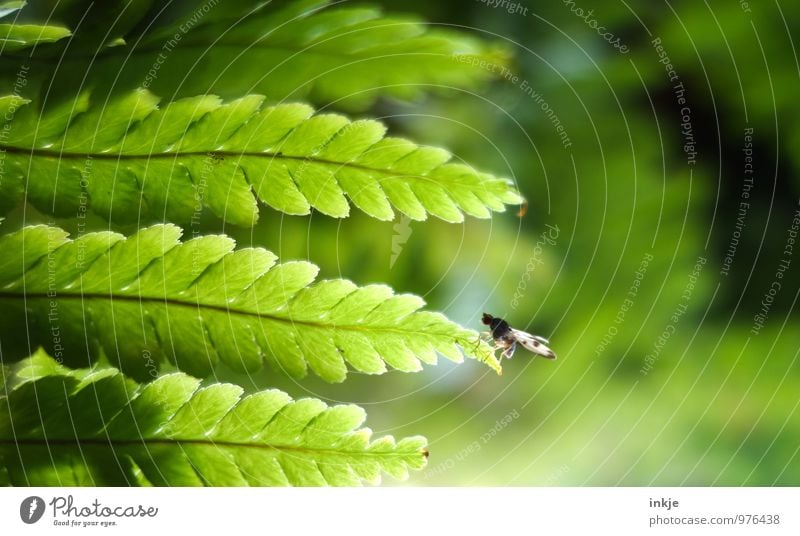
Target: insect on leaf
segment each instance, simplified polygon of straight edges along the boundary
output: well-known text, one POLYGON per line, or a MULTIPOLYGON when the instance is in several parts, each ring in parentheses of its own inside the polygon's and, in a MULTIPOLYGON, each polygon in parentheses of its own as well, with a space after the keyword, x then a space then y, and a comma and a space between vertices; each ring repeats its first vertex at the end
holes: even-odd
POLYGON ((461 327, 437 312, 421 311, 425 301, 413 295, 397 294, 384 285, 359 286, 342 279, 315 281, 319 268, 303 260, 278 264, 276 256, 265 249, 247 248, 236 250, 233 239, 215 234, 180 242, 181 229, 172 225, 156 225, 128 237, 109 232, 87 233, 71 241, 60 228, 34 225, 0 237, 0 250, 8 252, 0 261, 0 338, 5 360, 24 357, 29 347, 43 346, 55 357, 81 367, 104 356, 126 373, 142 381, 156 375, 160 365, 169 360, 181 370, 199 377, 208 376, 220 362, 241 372, 254 372, 268 362, 273 368, 301 378, 310 370, 329 382, 343 381, 350 370, 378 375, 390 368, 410 372, 421 370, 421 362, 435 363, 437 352, 456 362, 466 356, 483 362, 500 372, 490 347, 475 332, 461 327), (89 356, 89 361, 75 361, 75 356, 89 356))

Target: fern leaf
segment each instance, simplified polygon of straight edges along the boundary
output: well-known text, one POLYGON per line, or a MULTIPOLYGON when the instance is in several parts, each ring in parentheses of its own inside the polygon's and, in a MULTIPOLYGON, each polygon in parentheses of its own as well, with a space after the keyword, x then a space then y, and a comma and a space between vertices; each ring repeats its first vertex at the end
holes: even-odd
POLYGON ((359 485, 363 482, 378 483, 382 472, 403 480, 410 470, 423 468, 426 461, 425 438, 409 437, 396 442, 390 435, 372 440, 370 429, 360 428, 366 416, 362 408, 348 404, 331 407, 316 399, 293 400, 282 391, 268 390, 245 396, 239 386, 216 383, 200 388, 201 381, 181 373, 165 375, 148 384, 138 385, 115 369, 67 369, 40 350, 31 357, 3 369, 4 392, 0 393, 0 485, 67 486, 91 485, 98 486, 141 485, 274 486, 359 485))
POLYGON ((428 213, 450 222, 463 221, 463 213, 482 218, 521 200, 507 180, 482 173, 466 165, 452 162, 450 154, 440 149, 418 146, 407 140, 385 137, 385 126, 374 120, 351 121, 336 114, 314 114, 311 108, 303 104, 264 105, 262 97, 253 95, 224 104, 213 95, 177 100, 158 109, 156 97, 142 89, 97 106, 90 105, 87 95, 62 103, 40 115, 35 106, 23 106, 13 118, 0 147, 5 153, 5 180, 0 183, 0 210, 9 210, 25 196, 42 211, 73 216, 89 207, 110 219, 123 222, 165 217, 180 224, 198 218, 198 205, 234 224, 252 225, 259 214, 256 198, 287 214, 308 214, 311 208, 336 218, 349 215, 349 200, 369 215, 386 220, 394 218, 393 207, 416 220, 425 219, 428 213))
POLYGON ((61 26, 51 25, 4 23, 0 23, 0 54, 22 50, 29 48, 42 43, 51 43, 62 39, 71 35, 71 32, 66 28, 61 26))
MULTIPOLYGON (((416 98, 430 91, 444 91, 448 88, 474 88, 494 76, 493 69, 474 67, 473 58, 491 66, 507 64, 507 51, 497 45, 489 45, 462 32, 431 25, 408 16, 384 16, 378 8, 331 6, 328 0, 303 0, 250 6, 249 11, 243 2, 236 2, 229 10, 227 2, 208 8, 208 2, 181 2, 182 8, 168 10, 161 4, 155 5, 123 39, 128 45, 100 48, 96 54, 72 54, 67 50, 54 74, 61 92, 90 87, 106 94, 111 90, 147 87, 155 93, 172 99, 203 94, 217 94, 229 99, 241 96, 242 88, 267 95, 272 101, 306 99, 323 104, 335 103, 339 108, 361 111, 381 95, 404 99, 416 98)), ((57 56, 51 53, 52 58, 41 58, 55 65, 57 56)))
MULTIPOLYGON (((490 347, 473 331, 462 328, 439 313, 420 311, 425 301, 413 295, 396 295, 383 284, 359 287, 347 280, 326 280, 313 283, 319 268, 307 262, 276 263, 276 257, 265 249, 234 249, 234 240, 224 236, 204 236, 181 243, 179 227, 160 225, 142 230, 128 239, 111 232, 89 233, 70 241, 63 230, 48 226, 34 226, 0 237, 0 251, 6 252, 0 260, 0 340, 5 360, 23 357, 40 345, 58 359, 76 355, 103 356, 124 372, 140 380, 157 375, 157 367, 167 358, 183 371, 199 377, 208 376, 219 361, 241 372, 260 370, 265 360, 274 368, 300 378, 310 369, 329 383, 343 381, 350 369, 369 374, 382 374, 388 366, 408 373, 422 369, 420 362, 435 364, 437 352, 457 362, 465 355, 479 360, 500 372, 490 347)), ((69 362, 76 367, 88 364, 69 362)))

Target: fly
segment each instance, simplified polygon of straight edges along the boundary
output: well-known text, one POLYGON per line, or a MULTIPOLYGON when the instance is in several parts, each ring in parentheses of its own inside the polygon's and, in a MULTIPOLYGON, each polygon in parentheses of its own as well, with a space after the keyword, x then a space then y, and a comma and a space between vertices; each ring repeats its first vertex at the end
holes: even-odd
POLYGON ((512 328, 505 320, 494 317, 488 313, 484 313, 482 319, 483 324, 490 326, 491 334, 497 348, 502 349, 502 357, 511 358, 515 351, 518 344, 533 353, 549 359, 556 359, 555 353, 548 347, 549 341, 542 337, 534 335, 512 328))

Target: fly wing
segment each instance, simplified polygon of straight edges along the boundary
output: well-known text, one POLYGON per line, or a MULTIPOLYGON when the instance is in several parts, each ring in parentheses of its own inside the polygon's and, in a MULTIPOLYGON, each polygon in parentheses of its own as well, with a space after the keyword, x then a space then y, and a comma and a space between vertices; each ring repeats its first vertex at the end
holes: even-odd
POLYGON ((543 337, 535 335, 531 335, 531 337, 546 345, 550 345, 549 340, 543 337))
POLYGON ((549 359, 555 359, 556 357, 555 353, 548 347, 546 340, 540 337, 534 336, 528 333, 518 330, 512 328, 512 334, 517 341, 526 349, 536 354, 549 359))

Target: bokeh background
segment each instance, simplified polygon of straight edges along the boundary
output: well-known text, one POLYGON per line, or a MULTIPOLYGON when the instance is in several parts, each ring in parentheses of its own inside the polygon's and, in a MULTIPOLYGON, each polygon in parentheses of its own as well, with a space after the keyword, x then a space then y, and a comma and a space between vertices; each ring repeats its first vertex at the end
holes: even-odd
MULTIPOLYGON (((418 374, 390 373, 382 377, 353 376, 340 386, 278 379, 278 385, 296 396, 309 395, 365 405, 371 428, 382 433, 426 435, 431 451, 428 469, 411 477, 411 485, 800 485, 800 338, 797 309, 800 280, 800 244, 791 242, 800 195, 798 26, 800 5, 792 2, 623 1, 579 2, 407 1, 379 2, 389 11, 419 14, 435 24, 454 25, 506 45, 513 58, 506 73, 480 93, 454 92, 412 103, 380 102, 369 112, 417 141, 447 147, 460 158, 492 172, 514 178, 530 205, 522 218, 510 211, 489 221, 471 220, 460 226, 435 221, 379 223, 358 213, 346 220, 288 218, 273 212, 254 230, 240 233, 239 241, 263 243, 285 258, 308 258, 322 265, 324 277, 346 276, 359 283, 386 282, 398 290, 421 294, 433 307, 478 330, 483 310, 506 318, 513 325, 550 338, 558 361, 535 360, 521 350, 498 376, 473 361, 458 365, 445 361, 418 374), (601 36, 593 26, 604 26, 611 35, 601 36), (660 54, 674 67, 671 76, 660 54)), ((248 385, 275 384, 275 376, 244 378, 219 373, 248 385)))
MULTIPOLYGON (((322 267, 322 277, 346 277, 360 284, 379 282, 425 297, 431 308, 477 330, 484 311, 506 318, 514 326, 549 338, 559 358, 552 363, 519 351, 499 376, 473 360, 457 365, 444 360, 418 374, 352 375, 341 385, 328 385, 311 376, 298 383, 267 370, 247 378, 221 368, 216 375, 249 388, 279 387, 294 395, 364 405, 376 434, 425 435, 430 443, 429 465, 403 485, 800 485, 800 334, 796 304, 800 290, 800 180, 800 115, 799 2, 632 0, 534 2, 530 0, 387 0, 375 2, 390 12, 417 14, 436 25, 454 26, 505 47, 511 58, 506 68, 478 64, 474 69, 497 69, 495 80, 477 92, 441 89, 423 100, 400 102, 383 99, 355 117, 377 117, 388 123, 393 134, 451 150, 456 157, 487 171, 512 178, 528 201, 527 209, 454 225, 435 220, 380 223, 355 210, 350 218, 288 217, 265 207, 255 229, 225 228, 242 245, 263 245, 288 259, 308 259, 322 267)), ((220 231, 217 221, 208 223, 208 232, 220 231)))

